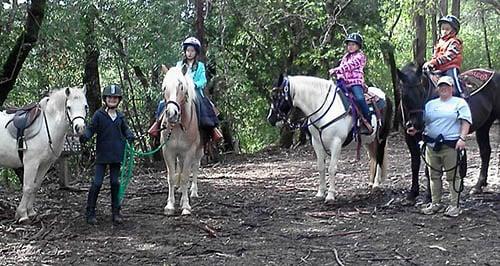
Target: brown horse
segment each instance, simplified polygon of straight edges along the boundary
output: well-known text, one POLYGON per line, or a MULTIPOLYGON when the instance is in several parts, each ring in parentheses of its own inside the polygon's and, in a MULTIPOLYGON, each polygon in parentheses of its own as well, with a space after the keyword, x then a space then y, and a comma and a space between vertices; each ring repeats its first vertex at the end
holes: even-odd
MULTIPOLYGON (((467 100, 472 113, 472 125, 470 133, 476 131, 476 140, 480 148, 481 165, 480 174, 477 182, 470 193, 481 193, 483 189, 487 184, 488 170, 491 152, 489 133, 491 127, 494 121, 500 118, 500 73, 483 70, 470 70, 460 75, 463 77, 472 77, 476 76, 483 80, 485 83, 477 89, 472 91, 471 95, 467 100), (479 76, 486 76, 485 78, 479 76)), ((424 127, 423 118, 423 108, 426 102, 432 97, 433 93, 427 84, 429 84, 427 76, 422 74, 421 68, 413 64, 409 64, 398 71, 398 76, 400 80, 402 100, 401 110, 405 119, 404 123, 406 128, 414 127, 418 132, 415 136, 405 135, 407 144, 410 150, 411 156, 412 180, 412 186, 407 198, 410 200, 415 200, 419 193, 418 175, 420 164, 420 151, 417 144, 421 137, 421 133, 424 127)))
POLYGON ((191 207, 189 203, 188 188, 188 180, 191 172, 193 176, 191 188, 191 197, 198 197, 197 178, 200 163, 203 153, 203 146, 198 123, 198 119, 194 102, 196 98, 195 87, 192 79, 188 74, 184 75, 179 67, 172 67, 167 71, 162 84, 162 88, 164 91, 165 109, 161 116, 162 118, 162 126, 167 129, 162 131, 160 139, 161 143, 167 142, 163 149, 163 155, 168 171, 168 183, 169 187, 167 204, 164 209, 165 215, 173 215, 175 211, 175 186, 180 183, 180 190, 182 194, 180 203, 182 211, 182 215, 189 215, 191 212, 191 207))

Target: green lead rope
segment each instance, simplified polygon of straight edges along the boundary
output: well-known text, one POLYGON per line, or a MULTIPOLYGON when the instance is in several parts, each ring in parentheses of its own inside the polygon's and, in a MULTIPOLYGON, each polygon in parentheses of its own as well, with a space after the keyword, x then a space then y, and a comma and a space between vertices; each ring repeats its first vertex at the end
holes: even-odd
POLYGON ((166 145, 169 139, 171 134, 171 129, 165 141, 155 149, 150 151, 144 152, 139 151, 135 150, 134 146, 126 142, 123 159, 121 167, 120 176, 120 187, 118 195, 119 201, 121 203, 124 197, 125 193, 133 174, 133 170, 135 165, 135 157, 144 157, 151 156, 160 150, 164 146, 166 145))

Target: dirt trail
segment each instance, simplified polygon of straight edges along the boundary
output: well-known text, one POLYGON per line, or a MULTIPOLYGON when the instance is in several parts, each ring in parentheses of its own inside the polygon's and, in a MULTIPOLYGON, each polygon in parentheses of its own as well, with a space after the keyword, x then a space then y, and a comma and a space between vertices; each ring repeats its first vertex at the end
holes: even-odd
MULTIPOLYGON (((472 197, 468 195, 471 184, 476 180, 479 164, 478 149, 472 137, 469 142, 469 175, 463 200, 464 214, 454 220, 441 215, 427 216, 419 214, 417 208, 402 206, 400 202, 410 184, 409 155, 401 135, 391 135, 389 150, 389 175, 381 191, 371 192, 366 184, 368 167, 364 153, 361 162, 354 162, 355 151, 352 147, 344 151, 339 166, 336 203, 330 207, 314 199, 318 181, 313 152, 310 147, 287 151, 269 149, 254 155, 227 156, 223 163, 204 168, 199 183, 200 198, 192 201, 193 215, 186 217, 162 215, 167 196, 166 180, 161 172, 135 176, 122 207, 127 220, 123 226, 112 227, 110 213, 109 184, 105 185, 98 202, 98 226, 93 227, 85 224, 83 214, 87 191, 71 192, 58 190, 56 184, 45 184, 38 196, 36 206, 40 213, 36 222, 30 225, 13 224, 15 208, 20 199, 20 192, 10 192, 0 189, 0 265, 29 264, 91 264, 114 265, 119 264, 162 265, 294 265, 298 264, 325 265, 468 265, 500 265, 500 180, 493 176, 485 194, 472 197)), ((491 174, 496 174, 497 157, 495 154, 491 174)), ((498 140, 494 139, 493 149, 497 152, 498 140)), ((499 136, 496 128, 491 136, 499 136)))

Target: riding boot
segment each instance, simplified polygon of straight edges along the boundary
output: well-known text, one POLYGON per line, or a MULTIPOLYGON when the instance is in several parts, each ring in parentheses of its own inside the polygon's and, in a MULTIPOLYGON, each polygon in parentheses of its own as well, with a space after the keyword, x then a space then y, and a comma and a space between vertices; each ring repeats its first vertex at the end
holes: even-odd
POLYGON ((370 122, 363 117, 360 117, 361 124, 359 128, 359 133, 362 134, 367 135, 371 135, 373 132, 373 128, 370 122))
POLYGON ((91 225, 95 225, 97 223, 96 216, 96 205, 97 199, 100 189, 100 188, 93 185, 92 184, 89 190, 87 203, 86 212, 86 222, 91 225))
POLYGON ((113 224, 120 224, 123 222, 123 218, 120 213, 121 208, 119 199, 118 195, 120 186, 118 185, 120 184, 113 184, 115 185, 111 185, 112 209, 112 220, 113 224))
POLYGON ((211 137, 213 142, 217 143, 223 140, 223 135, 221 131, 216 127, 212 130, 212 132, 211 137))

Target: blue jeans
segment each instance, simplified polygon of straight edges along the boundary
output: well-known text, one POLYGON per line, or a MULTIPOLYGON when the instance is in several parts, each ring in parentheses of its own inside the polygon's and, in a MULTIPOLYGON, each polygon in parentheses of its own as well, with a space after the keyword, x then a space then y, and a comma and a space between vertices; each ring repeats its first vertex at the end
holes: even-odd
POLYGON ((459 97, 461 97, 461 95, 463 91, 460 83, 458 78, 459 72, 457 68, 451 68, 443 73, 443 75, 448 76, 452 78, 454 83, 454 90, 453 95, 459 97))
POLYGON ((370 112, 364 96, 364 91, 362 86, 360 85, 353 85, 350 89, 358 106, 360 109, 364 118, 369 121, 371 121, 370 112))
POLYGON ((101 188, 105 174, 106 166, 109 165, 110 177, 110 183, 112 187, 115 186, 119 186, 120 165, 122 164, 118 163, 113 163, 111 164, 96 164, 95 167, 95 177, 93 181, 92 182, 92 186, 98 189, 98 190, 101 188))

